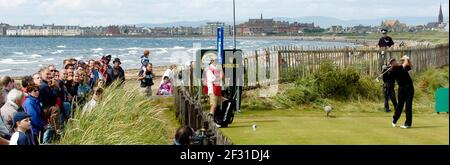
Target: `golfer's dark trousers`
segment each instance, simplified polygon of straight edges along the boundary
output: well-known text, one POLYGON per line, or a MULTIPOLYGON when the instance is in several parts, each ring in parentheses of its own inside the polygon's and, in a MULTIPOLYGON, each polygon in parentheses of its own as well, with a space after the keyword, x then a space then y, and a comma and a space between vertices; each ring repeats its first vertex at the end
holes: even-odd
POLYGON ((403 108, 405 105, 406 103, 406 110, 405 108, 406 117, 405 126, 412 126, 412 105, 414 93, 414 88, 412 87, 404 86, 400 86, 398 92, 398 106, 395 108, 395 112, 393 118, 393 123, 397 123, 397 122, 400 117, 403 110, 403 108))
POLYGON ((389 99, 391 100, 394 106, 393 110, 394 109, 398 106, 396 97, 395 96, 394 84, 389 84, 385 83, 383 86, 384 101, 384 106, 386 111, 390 111, 389 104, 389 99))

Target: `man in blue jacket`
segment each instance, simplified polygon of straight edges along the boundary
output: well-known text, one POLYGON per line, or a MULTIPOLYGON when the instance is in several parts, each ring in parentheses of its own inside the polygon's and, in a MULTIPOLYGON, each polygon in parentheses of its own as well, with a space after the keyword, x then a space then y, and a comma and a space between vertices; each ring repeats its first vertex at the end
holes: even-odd
POLYGON ((26 98, 27 98, 23 105, 24 110, 31 116, 31 121, 32 133, 34 141, 36 145, 38 144, 38 140, 39 134, 44 128, 46 124, 46 123, 43 117, 43 112, 40 106, 40 102, 38 98, 40 94, 38 85, 32 84, 34 85, 30 85, 26 88, 29 94, 26 98))

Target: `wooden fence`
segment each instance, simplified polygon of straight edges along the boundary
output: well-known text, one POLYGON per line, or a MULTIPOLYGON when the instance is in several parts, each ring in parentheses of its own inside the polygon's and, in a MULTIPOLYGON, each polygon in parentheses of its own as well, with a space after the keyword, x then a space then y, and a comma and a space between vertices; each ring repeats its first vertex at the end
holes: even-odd
POLYGON ((175 112, 177 117, 182 125, 187 125, 191 127, 195 130, 198 130, 204 128, 208 130, 213 134, 212 139, 214 145, 232 145, 231 140, 222 134, 219 130, 212 118, 208 116, 203 112, 203 108, 200 101, 193 98, 195 97, 190 96, 189 92, 182 87, 177 87, 174 92, 174 102, 176 110, 175 112))
POLYGON ((380 74, 382 65, 387 63, 390 58, 400 59, 404 54, 409 56, 413 64, 412 72, 420 72, 431 68, 444 66, 449 64, 449 43, 440 45, 428 46, 407 47, 384 49, 361 47, 355 48, 321 48, 303 49, 302 47, 290 46, 282 46, 263 49, 244 54, 243 59, 245 74, 244 88, 247 89, 274 82, 276 79, 280 82, 290 81, 300 77, 306 77, 318 71, 323 63, 327 61, 334 63, 338 68, 344 68, 351 67, 357 70, 362 75, 376 76, 380 74), (267 74, 265 78, 259 74, 267 74))

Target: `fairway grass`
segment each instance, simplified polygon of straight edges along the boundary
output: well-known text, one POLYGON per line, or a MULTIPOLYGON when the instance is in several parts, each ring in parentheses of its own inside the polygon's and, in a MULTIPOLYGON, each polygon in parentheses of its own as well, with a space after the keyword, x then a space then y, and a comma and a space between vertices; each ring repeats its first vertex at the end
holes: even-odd
MULTIPOLYGON (((319 112, 293 110, 247 111, 243 110, 243 112, 236 115, 234 122, 227 128, 221 128, 221 131, 232 140, 234 144, 243 145, 263 145, 267 144, 272 145, 428 145, 449 145, 449 125, 448 114, 414 114, 413 121, 413 127, 410 129, 392 128, 391 124, 393 112, 389 113, 379 112, 377 113, 365 112, 343 113, 337 112, 332 113, 332 117, 326 117, 325 113, 319 112), (256 132, 252 128, 253 123, 257 125, 256 132)), ((404 124, 404 113, 398 123, 398 125, 404 124)))

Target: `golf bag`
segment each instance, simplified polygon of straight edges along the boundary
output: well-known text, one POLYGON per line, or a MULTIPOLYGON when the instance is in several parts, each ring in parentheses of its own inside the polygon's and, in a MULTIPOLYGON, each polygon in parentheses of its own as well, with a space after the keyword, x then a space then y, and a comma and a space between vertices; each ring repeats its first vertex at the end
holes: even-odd
POLYGON ((216 111, 214 117, 214 121, 219 125, 222 127, 227 127, 229 126, 227 125, 232 123, 234 118, 234 114, 236 110, 236 98, 235 100, 236 95, 235 92, 234 92, 228 88, 228 89, 222 92, 224 94, 223 96, 224 100, 222 101, 221 105, 216 107, 216 111))

